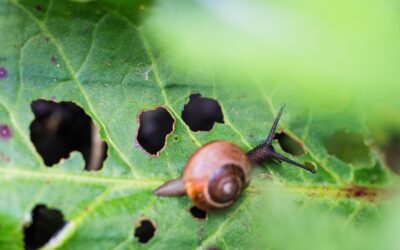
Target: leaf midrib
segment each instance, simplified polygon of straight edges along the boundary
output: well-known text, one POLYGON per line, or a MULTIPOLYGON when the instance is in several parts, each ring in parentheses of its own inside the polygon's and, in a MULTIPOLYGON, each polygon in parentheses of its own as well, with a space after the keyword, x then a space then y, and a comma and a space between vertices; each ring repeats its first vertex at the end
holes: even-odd
POLYGON ((19 178, 25 178, 31 180, 47 181, 72 182, 91 185, 95 184, 100 185, 106 185, 104 186, 113 185, 123 187, 133 187, 150 188, 154 188, 164 183, 164 180, 158 179, 150 179, 142 178, 138 179, 130 178, 115 177, 103 176, 97 176, 89 174, 83 173, 76 174, 68 172, 62 172, 57 169, 52 169, 22 170, 14 166, 10 166, 5 168, 0 168, 0 178, 6 179, 10 177, 19 178))

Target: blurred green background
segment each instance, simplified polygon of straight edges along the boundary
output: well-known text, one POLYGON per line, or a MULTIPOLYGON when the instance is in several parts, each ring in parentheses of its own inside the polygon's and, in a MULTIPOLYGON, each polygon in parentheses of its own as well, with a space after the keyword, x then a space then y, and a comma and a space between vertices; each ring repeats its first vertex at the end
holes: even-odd
POLYGON ((153 11, 148 22, 151 30, 159 40, 161 45, 176 48, 173 54, 186 68, 203 65, 214 72, 228 77, 233 75, 242 74, 239 84, 250 85, 254 79, 268 85, 274 82, 297 85, 304 90, 299 94, 318 99, 324 105, 339 106, 355 98, 359 99, 363 105, 372 105, 381 102, 393 104, 397 97, 399 81, 400 31, 399 1, 342 1, 329 2, 312 0, 296 1, 262 1, 258 0, 242 1, 213 1, 199 0, 197 1, 160 1, 153 11))

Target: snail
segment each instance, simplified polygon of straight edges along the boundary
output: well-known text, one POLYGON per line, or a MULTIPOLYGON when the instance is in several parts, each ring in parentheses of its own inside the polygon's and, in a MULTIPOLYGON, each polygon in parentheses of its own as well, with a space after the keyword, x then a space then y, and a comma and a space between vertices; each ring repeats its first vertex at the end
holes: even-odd
POLYGON ((269 133, 265 142, 246 153, 238 146, 230 142, 218 140, 207 143, 195 151, 188 160, 183 172, 182 178, 170 180, 156 189, 153 193, 158 196, 178 196, 187 195, 198 208, 205 210, 217 210, 225 208, 233 204, 243 191, 250 183, 252 167, 260 164, 269 159, 274 159, 280 162, 283 161, 304 169, 312 173, 316 172, 314 168, 296 162, 276 152, 272 145, 276 129, 285 105, 282 105, 269 133))

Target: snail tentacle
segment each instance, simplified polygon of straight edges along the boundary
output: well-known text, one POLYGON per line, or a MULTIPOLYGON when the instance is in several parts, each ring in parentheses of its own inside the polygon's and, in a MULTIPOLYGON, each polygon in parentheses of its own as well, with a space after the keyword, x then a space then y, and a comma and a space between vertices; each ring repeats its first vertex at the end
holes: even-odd
POLYGON ((300 163, 290 159, 280 154, 275 151, 272 145, 272 141, 274 138, 276 129, 285 106, 283 103, 278 114, 274 121, 266 140, 265 143, 259 145, 253 149, 247 152, 248 157, 253 165, 258 165, 264 162, 269 159, 273 159, 279 161, 283 161, 293 165, 297 166, 306 170, 314 174, 316 171, 313 167, 309 167, 300 163))

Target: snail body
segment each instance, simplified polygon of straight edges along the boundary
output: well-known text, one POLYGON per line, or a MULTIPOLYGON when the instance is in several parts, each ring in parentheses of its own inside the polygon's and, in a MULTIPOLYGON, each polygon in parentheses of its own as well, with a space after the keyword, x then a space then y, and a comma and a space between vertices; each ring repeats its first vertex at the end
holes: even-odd
POLYGON ((238 146, 230 142, 221 140, 209 142, 198 149, 193 153, 187 162, 183 172, 182 178, 171 180, 167 182, 155 190, 155 195, 160 196, 176 196, 187 195, 193 202, 198 207, 204 210, 217 210, 225 208, 231 205, 240 196, 242 192, 250 183, 252 166, 262 163, 266 160, 271 158, 280 161, 284 161, 315 173, 315 170, 289 159, 275 151, 272 146, 272 142, 278 122, 284 107, 283 105, 276 119, 265 142, 246 153, 238 146))

